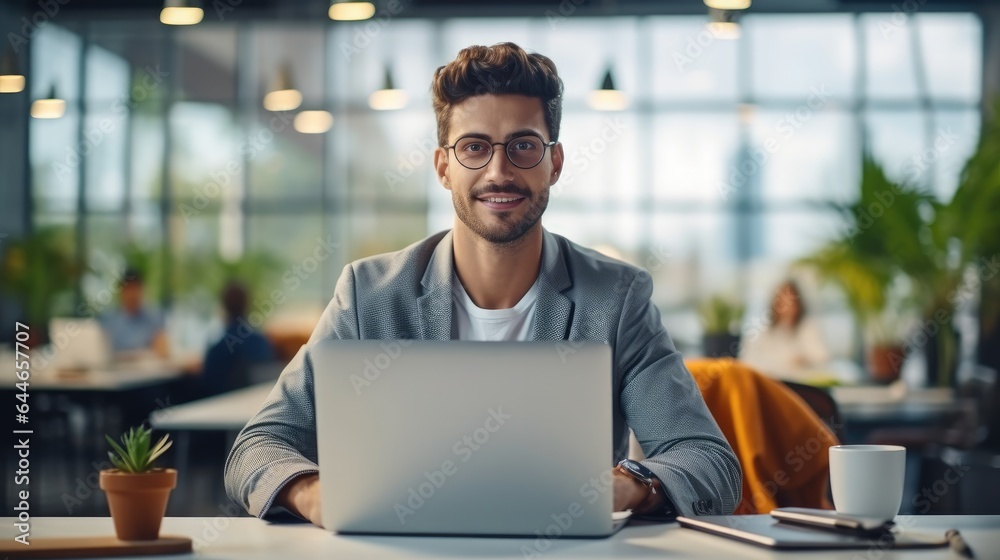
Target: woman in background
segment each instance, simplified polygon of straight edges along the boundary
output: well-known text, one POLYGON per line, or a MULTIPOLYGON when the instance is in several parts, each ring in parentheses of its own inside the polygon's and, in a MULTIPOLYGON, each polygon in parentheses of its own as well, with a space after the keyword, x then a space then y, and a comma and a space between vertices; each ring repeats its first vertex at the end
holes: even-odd
POLYGON ((771 303, 770 323, 766 328, 743 338, 740 351, 740 359, 761 372, 778 378, 794 378, 809 370, 824 366, 831 358, 819 328, 815 322, 805 317, 806 313, 797 284, 789 280, 779 286, 771 303))

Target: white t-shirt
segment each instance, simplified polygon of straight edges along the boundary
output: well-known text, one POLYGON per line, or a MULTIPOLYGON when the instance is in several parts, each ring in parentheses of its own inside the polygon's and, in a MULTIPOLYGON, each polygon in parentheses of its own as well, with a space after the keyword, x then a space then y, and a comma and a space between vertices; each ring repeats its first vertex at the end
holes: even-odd
POLYGON ((486 341, 531 341, 531 325, 535 312, 538 293, 538 279, 514 307, 506 309, 484 309, 476 306, 467 293, 456 274, 453 273, 453 316, 459 340, 486 341))

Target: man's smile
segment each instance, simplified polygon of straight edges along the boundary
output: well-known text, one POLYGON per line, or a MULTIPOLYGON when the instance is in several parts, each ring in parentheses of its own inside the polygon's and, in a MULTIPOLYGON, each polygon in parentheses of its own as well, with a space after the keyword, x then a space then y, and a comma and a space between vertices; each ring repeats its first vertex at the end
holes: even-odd
POLYGON ((513 194, 500 194, 488 193, 476 199, 488 208, 502 211, 510 210, 522 204, 526 197, 513 194))

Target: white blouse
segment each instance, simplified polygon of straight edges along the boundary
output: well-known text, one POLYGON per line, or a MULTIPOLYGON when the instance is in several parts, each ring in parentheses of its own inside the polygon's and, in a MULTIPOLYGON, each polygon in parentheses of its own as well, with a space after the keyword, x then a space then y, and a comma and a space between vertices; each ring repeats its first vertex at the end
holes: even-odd
POLYGON ((819 326, 812 320, 804 318, 797 327, 773 326, 743 335, 741 342, 740 359, 757 370, 772 377, 790 379, 801 377, 810 370, 826 365, 831 358, 819 326))

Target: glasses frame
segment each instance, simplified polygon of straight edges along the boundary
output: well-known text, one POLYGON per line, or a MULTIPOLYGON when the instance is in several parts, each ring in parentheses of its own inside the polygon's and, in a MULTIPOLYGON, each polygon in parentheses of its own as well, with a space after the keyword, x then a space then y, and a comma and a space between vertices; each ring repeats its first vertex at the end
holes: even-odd
POLYGON ((458 157, 456 148, 458 143, 467 138, 483 139, 476 136, 469 135, 458 138, 454 144, 441 147, 454 152, 456 160, 464 167, 471 170, 478 170, 488 166, 496 152, 493 147, 499 145, 504 146, 504 152, 508 160, 511 164, 520 169, 532 169, 541 163, 545 156, 546 149, 557 144, 559 141, 551 141, 546 143, 542 137, 536 134, 524 134, 511 139, 507 143, 499 142, 489 143, 490 149, 490 154, 484 164, 478 167, 471 167, 467 165, 458 157), (512 143, 526 137, 531 137, 536 138, 542 142, 543 148, 540 158, 536 163, 528 167, 523 167, 515 163, 511 157, 509 151, 509 147, 512 143))

